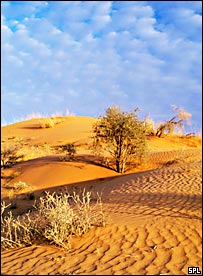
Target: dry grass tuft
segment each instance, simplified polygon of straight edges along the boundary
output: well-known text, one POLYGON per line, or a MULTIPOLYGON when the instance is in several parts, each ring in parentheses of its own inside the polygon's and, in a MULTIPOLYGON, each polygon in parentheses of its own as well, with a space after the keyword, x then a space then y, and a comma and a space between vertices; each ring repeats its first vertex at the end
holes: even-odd
POLYGON ((25 182, 21 181, 19 181, 15 183, 14 186, 14 190, 18 191, 22 191, 28 188, 30 188, 30 185, 25 182))
POLYGON ((33 189, 33 187, 29 184, 25 182, 21 181, 19 181, 15 183, 14 186, 15 191, 21 192, 26 190, 27 191, 32 191, 33 189))
POLYGON ((39 125, 40 128, 51 128, 55 127, 55 125, 60 123, 64 121, 64 119, 59 117, 52 117, 48 118, 44 118, 40 120, 39 125))
POLYGON ((3 144, 1 150, 1 168, 7 168, 11 167, 17 163, 18 161, 23 160, 21 159, 25 156, 19 154, 19 147, 15 145, 3 144))

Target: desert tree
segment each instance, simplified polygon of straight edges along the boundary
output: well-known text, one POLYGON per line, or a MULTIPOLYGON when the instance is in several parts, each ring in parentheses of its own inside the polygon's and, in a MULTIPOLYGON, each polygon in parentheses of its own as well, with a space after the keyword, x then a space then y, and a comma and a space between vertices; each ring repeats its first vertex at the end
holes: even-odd
POLYGON ((131 112, 121 112, 120 107, 114 106, 107 109, 105 116, 101 116, 98 120, 93 126, 93 130, 94 148, 98 150, 104 154, 108 154, 112 157, 112 161, 116 171, 119 173, 124 173, 126 170, 126 165, 135 160, 141 158, 144 152, 146 144, 145 133, 144 125, 142 121, 138 119, 137 114, 138 108, 131 112))
POLYGON ((190 123, 190 119, 192 116, 191 114, 187 112, 182 108, 178 108, 177 106, 173 105, 172 107, 175 113, 175 115, 170 119, 164 122, 160 123, 156 131, 156 136, 161 137, 166 133, 168 133, 169 134, 174 133, 175 130, 179 130, 182 132, 184 129, 184 123, 188 124, 190 123))

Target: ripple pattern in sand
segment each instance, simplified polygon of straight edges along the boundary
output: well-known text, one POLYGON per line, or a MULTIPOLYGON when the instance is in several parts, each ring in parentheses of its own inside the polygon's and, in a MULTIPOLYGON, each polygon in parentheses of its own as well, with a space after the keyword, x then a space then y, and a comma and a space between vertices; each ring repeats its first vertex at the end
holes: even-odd
POLYGON ((83 275, 143 275, 148 274, 152 275, 165 274, 176 275, 187 274, 187 270, 188 266, 199 266, 201 269, 201 224, 199 227, 186 223, 184 230, 180 224, 169 224, 164 221, 160 222, 146 225, 142 227, 125 226, 119 226, 115 225, 104 228, 98 228, 86 234, 87 237, 76 240, 73 249, 69 252, 54 248, 45 246, 26 248, 4 252, 4 256, 2 265, 3 269, 2 273, 5 274, 21 275, 19 274, 41 275, 45 274, 52 275, 62 274, 66 275, 70 274, 83 275), (10 260, 13 266, 10 266, 10 260), (13 262, 14 256, 16 261, 13 262))
POLYGON ((170 275, 188 275, 188 266, 197 267, 202 271, 202 225, 201 218, 202 210, 201 183, 201 162, 197 162, 162 168, 143 173, 127 175, 109 182, 109 186, 104 192, 104 208, 109 214, 111 221, 106 227, 93 229, 83 237, 73 239, 73 246, 70 252, 50 246, 35 246, 2 252, 2 274, 7 275, 74 275, 157 275, 161 274, 170 275))

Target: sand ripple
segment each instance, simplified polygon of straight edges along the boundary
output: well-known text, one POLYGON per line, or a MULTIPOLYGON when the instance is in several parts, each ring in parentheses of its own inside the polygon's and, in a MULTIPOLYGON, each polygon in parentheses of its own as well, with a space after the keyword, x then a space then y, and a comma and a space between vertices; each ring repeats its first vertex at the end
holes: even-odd
POLYGON ((103 194, 104 209, 109 218, 109 224, 104 228, 93 229, 80 238, 73 238, 71 251, 63 250, 50 245, 44 245, 40 246, 34 245, 30 247, 6 251, 2 252, 2 274, 7 275, 18 275, 22 274, 37 275, 149 275, 187 275, 189 266, 198 267, 202 272, 202 225, 201 221, 202 215, 202 181, 201 177, 202 165, 201 161, 186 163, 163 167, 146 172, 130 174, 104 182, 103 194))
POLYGON ((163 220, 163 221, 143 226, 129 226, 125 225, 121 226, 115 225, 108 226, 104 229, 100 228, 93 230, 81 239, 75 239, 73 249, 69 252, 65 251, 48 246, 34 246, 26 248, 4 252, 2 265, 3 269, 3 274, 15 274, 13 275, 27 274, 34 275, 53 274, 104 275, 140 275, 147 274, 154 275, 166 273, 172 275, 179 274, 177 275, 186 274, 188 266, 197 266, 201 267, 201 224, 192 225, 188 222, 186 222, 183 229, 181 222, 177 223, 173 220, 173 224, 163 220))

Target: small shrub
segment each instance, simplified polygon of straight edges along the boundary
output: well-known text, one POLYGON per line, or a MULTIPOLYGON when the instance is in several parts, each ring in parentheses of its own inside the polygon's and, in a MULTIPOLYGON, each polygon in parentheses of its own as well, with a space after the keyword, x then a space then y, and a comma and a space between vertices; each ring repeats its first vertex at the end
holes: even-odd
POLYGON ((66 155, 64 157, 60 157, 60 160, 63 161, 69 161, 74 159, 76 152, 76 151, 75 147, 73 143, 69 143, 69 144, 58 146, 57 145, 57 149, 58 149, 63 152, 66 152, 66 155))
POLYGON ((64 194, 56 195, 54 192, 52 195, 47 192, 45 198, 40 198, 40 202, 37 208, 39 211, 39 215, 44 222, 43 232, 46 239, 48 239, 50 242, 65 248, 70 248, 70 238, 74 235, 80 236, 85 233, 93 226, 100 226, 104 225, 104 217, 103 212, 101 206, 101 202, 100 197, 96 205, 90 205, 91 196, 91 192, 83 193, 81 198, 75 193, 72 195, 68 194, 64 194), (97 207, 100 206, 99 212, 95 212, 95 207, 97 207))
POLYGON ((23 158, 25 156, 23 155, 19 155, 18 150, 20 149, 16 146, 12 145, 3 145, 3 146, 1 150, 1 167, 3 168, 7 168, 11 167, 19 161, 19 159, 23 158))
POLYGON ((85 189, 80 197, 75 193, 71 195, 67 193, 57 195, 56 193, 50 194, 46 192, 44 197, 41 197, 38 204, 35 204, 35 211, 31 213, 30 212, 22 216, 14 217, 10 210, 7 215, 3 214, 6 208, 11 206, 11 204, 6 206, 4 201, 1 205, 1 245, 2 249, 7 249, 9 248, 32 244, 36 238, 46 240, 56 245, 69 249, 71 246, 70 241, 72 236, 76 235, 80 236, 88 231, 92 226, 104 226, 105 224, 104 215, 100 196, 98 195, 96 203, 92 204, 91 201, 91 193, 89 192, 85 193, 85 189))
POLYGON ((14 217, 11 211, 5 216, 3 215, 6 208, 10 207, 11 209, 10 204, 6 206, 4 201, 1 204, 1 248, 4 249, 13 248, 31 244, 35 234, 37 233, 37 229, 35 226, 35 222, 32 218, 31 220, 29 213, 24 216, 15 218, 14 217))
POLYGON ((145 134, 148 136, 154 136, 155 134, 155 124, 153 120, 148 117, 149 118, 145 118, 143 123, 144 123, 145 134))
POLYGON ((40 128, 53 128, 55 125, 60 123, 64 121, 64 119, 55 117, 51 117, 49 118, 45 118, 40 120, 40 128))
POLYGON ((24 138, 20 136, 15 136, 14 139, 15 142, 21 145, 23 144, 24 140, 24 138))
POLYGON ((19 181, 14 184, 14 188, 16 191, 31 190, 33 189, 31 185, 26 183, 27 182, 19 181))
POLYGON ((53 119, 49 118, 45 118, 45 119, 40 120, 40 128, 53 128, 55 125, 55 123, 53 119))
POLYGON ((19 176, 20 174, 21 173, 17 171, 15 172, 11 175, 11 178, 13 179, 19 176))

